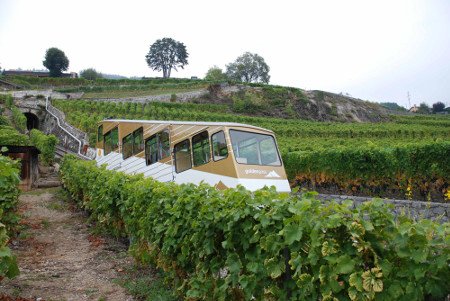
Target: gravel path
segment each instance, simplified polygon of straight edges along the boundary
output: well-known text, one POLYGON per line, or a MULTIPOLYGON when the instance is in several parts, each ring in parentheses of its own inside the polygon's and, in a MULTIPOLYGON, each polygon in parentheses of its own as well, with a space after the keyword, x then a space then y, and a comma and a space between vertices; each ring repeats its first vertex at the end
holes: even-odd
POLYGON ((19 277, 12 280, 4 280, 0 285, 0 292, 34 300, 115 300, 119 301, 133 300, 126 293, 124 289, 113 282, 127 266, 132 265, 132 260, 128 257, 125 246, 114 241, 107 241, 103 238, 90 234, 84 214, 58 198, 58 189, 34 191, 20 195, 20 209, 24 217, 22 222, 28 230, 23 231, 20 239, 13 242, 13 251, 17 256, 21 273, 19 277))

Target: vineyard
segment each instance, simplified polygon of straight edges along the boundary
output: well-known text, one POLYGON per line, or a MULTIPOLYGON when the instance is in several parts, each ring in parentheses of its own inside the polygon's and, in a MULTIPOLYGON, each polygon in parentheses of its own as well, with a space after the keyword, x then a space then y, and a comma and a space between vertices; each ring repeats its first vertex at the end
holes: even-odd
POLYGON ((450 118, 443 116, 393 116, 391 122, 375 123, 353 123, 317 122, 294 119, 283 119, 258 117, 236 114, 229 105, 221 104, 170 103, 160 103, 156 102, 144 104, 127 102, 115 103, 109 102, 78 100, 70 101, 54 100, 53 104, 65 112, 68 122, 88 133, 94 145, 97 122, 105 118, 204 121, 214 121, 246 123, 270 129, 275 132, 290 180, 297 186, 333 193, 387 196, 438 201, 446 201, 450 199, 450 118))
POLYGON ((155 264, 166 271, 167 278, 179 295, 188 300, 408 300, 442 300, 450 290, 449 276, 450 252, 448 246, 449 224, 440 224, 427 220, 414 222, 403 216, 396 220, 382 200, 365 203, 352 210, 350 201, 340 205, 334 202, 323 204, 311 195, 304 195, 300 198, 291 194, 279 194, 273 189, 266 188, 253 193, 241 188, 219 191, 208 185, 162 183, 141 175, 131 176, 97 167, 94 162, 81 161, 72 156, 66 156, 62 162, 61 174, 64 185, 79 206, 90 212, 91 218, 117 236, 128 237, 131 243, 130 251, 138 262, 155 264))

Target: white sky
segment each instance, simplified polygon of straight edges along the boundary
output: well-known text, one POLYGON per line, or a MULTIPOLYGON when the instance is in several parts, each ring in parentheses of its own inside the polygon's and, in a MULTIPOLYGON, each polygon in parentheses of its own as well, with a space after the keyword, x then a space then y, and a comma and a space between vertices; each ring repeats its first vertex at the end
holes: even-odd
POLYGON ((246 51, 257 53, 263 57, 270 68, 271 84, 346 93, 358 98, 374 101, 393 101, 408 107, 407 92, 411 94, 411 105, 424 101, 431 104, 440 100, 450 106, 450 0, 353 0, 279 1, 230 0, 226 1, 180 0, 162 1, 140 0, 0 0, 0 66, 4 69, 41 69, 46 49, 56 47, 64 51, 70 62, 69 71, 77 72, 92 67, 101 72, 129 76, 163 76, 148 67, 144 59, 151 44, 160 38, 169 37, 184 43, 189 53, 188 64, 184 70, 172 71, 172 77, 203 76, 213 64, 223 68, 246 51))

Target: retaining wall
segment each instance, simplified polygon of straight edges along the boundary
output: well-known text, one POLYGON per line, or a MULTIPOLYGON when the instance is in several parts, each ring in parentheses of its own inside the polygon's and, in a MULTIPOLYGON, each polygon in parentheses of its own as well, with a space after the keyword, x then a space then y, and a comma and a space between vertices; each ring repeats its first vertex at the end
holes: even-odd
MULTIPOLYGON (((399 200, 380 198, 386 203, 394 205, 393 212, 396 216, 403 214, 405 214, 415 220, 422 219, 424 218, 441 222, 450 222, 450 203, 441 203, 403 200, 399 200)), ((318 198, 325 201, 334 200, 340 203, 346 200, 353 200, 354 206, 372 200, 372 197, 361 197, 342 195, 336 195, 318 194, 318 198)))

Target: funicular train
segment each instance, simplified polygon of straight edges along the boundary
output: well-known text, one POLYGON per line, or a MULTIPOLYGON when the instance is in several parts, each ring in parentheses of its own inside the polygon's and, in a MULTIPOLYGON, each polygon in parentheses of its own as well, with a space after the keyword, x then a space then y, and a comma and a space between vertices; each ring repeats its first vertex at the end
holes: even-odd
POLYGON ((98 166, 106 164, 106 168, 131 174, 142 173, 146 177, 151 177, 162 182, 191 183, 198 184, 202 181, 221 189, 231 188, 241 185, 252 191, 268 186, 275 186, 278 192, 291 192, 273 131, 249 125, 237 123, 203 122, 135 120, 106 119, 99 123, 96 148, 98 153, 96 159, 98 166))

